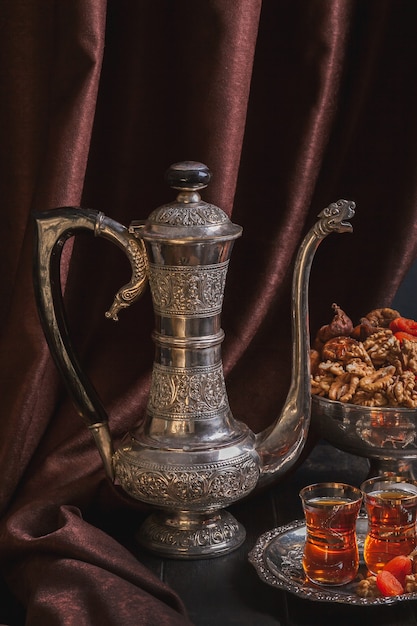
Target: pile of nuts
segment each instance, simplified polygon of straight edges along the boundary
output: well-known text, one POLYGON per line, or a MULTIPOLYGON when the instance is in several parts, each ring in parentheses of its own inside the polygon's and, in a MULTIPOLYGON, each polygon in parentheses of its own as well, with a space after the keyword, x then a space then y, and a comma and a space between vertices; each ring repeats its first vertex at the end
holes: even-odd
POLYGON ((417 592, 417 564, 416 549, 410 555, 398 555, 391 558, 379 571, 377 575, 368 574, 360 580, 356 587, 356 592, 360 597, 370 599, 389 596, 395 596, 417 592))
POLYGON ((406 338, 398 339, 389 326, 393 320, 400 317, 400 313, 394 309, 386 308, 375 309, 362 318, 357 326, 353 325, 352 321, 337 304, 333 304, 334 316, 331 322, 318 331, 310 352, 311 364, 311 394, 346 403, 370 407, 396 407, 417 408, 417 342, 406 338))
MULTIPOLYGON (((358 596, 369 599, 377 598, 383 595, 379 589, 377 585, 377 578, 375 575, 371 575, 360 580, 356 587, 356 592, 358 596)), ((404 593, 410 593, 417 592, 417 574, 413 573, 405 576, 404 593)))

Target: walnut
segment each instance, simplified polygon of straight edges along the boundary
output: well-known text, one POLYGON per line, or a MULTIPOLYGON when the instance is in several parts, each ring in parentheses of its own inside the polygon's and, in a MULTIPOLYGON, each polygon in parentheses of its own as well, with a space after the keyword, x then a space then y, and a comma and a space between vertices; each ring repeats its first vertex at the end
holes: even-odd
POLYGON ((346 373, 342 364, 331 360, 326 360, 328 361, 323 361, 319 364, 318 369, 318 374, 322 374, 327 375, 325 374, 330 373, 336 376, 341 376, 346 373))
POLYGON ((310 365, 311 373, 314 374, 316 373, 321 360, 321 357, 320 352, 314 349, 310 349, 310 365))
POLYGON ((358 376, 361 378, 366 376, 370 376, 372 374, 376 371, 373 365, 369 365, 362 361, 358 360, 352 360, 351 362, 347 363, 345 367, 346 371, 350 373, 358 376))
POLYGON ((314 395, 318 395, 323 397, 327 397, 331 385, 334 381, 335 377, 331 374, 326 376, 324 375, 318 375, 314 377, 311 381, 311 393, 314 395))
POLYGON ((386 407, 389 403, 388 399, 384 393, 371 391, 366 391, 358 389, 354 395, 352 399, 352 404, 358 405, 366 407, 386 407))
POLYGON ((361 597, 370 599, 380 597, 381 595, 376 583, 376 576, 371 575, 366 578, 360 580, 356 587, 356 593, 361 597))
POLYGON ((350 402, 358 386, 360 379, 360 377, 347 373, 341 376, 337 376, 335 380, 330 387, 328 394, 329 399, 347 403, 350 402))
POLYGON ((330 340, 323 345, 322 356, 323 360, 327 360, 338 361, 343 363, 347 363, 355 359, 361 360, 370 365, 372 364, 369 356, 366 352, 362 343, 352 338, 341 336, 330 340))
POLYGON ((385 389, 394 382, 395 371, 395 367, 391 365, 381 368, 377 370, 371 374, 367 376, 365 376, 360 380, 359 387, 364 390, 373 392, 378 391, 385 389))
POLYGON ((404 590, 406 593, 410 593, 417 592, 417 575, 415 574, 409 574, 411 575, 406 575, 405 579, 404 590))
MULTIPOLYGON (((316 350, 311 350, 311 388, 312 394, 343 402, 366 407, 396 407, 417 408, 417 343, 406 339, 399 341, 388 327, 391 321, 400 315, 397 311, 387 308, 376 309, 368 314, 357 327, 353 328, 349 337, 345 332, 351 321, 337 305, 333 305, 335 312, 331 334, 340 326, 340 335, 332 337, 316 350)), ((330 332, 330 324, 320 336, 330 332)))
POLYGON ((417 572, 417 548, 414 548, 412 552, 408 555, 412 560, 412 573, 416 574, 417 572))
POLYGON ((403 339, 401 343, 401 351, 403 363, 405 369, 410 370, 415 374, 417 374, 417 342, 408 340, 409 339, 403 339))
POLYGON ((393 335, 392 331, 388 329, 384 329, 378 331, 369 337, 363 342, 363 346, 371 359, 373 364, 377 367, 385 364, 390 359, 397 357, 401 354, 401 348, 400 343, 397 338, 393 335))
POLYGON ((417 392, 415 389, 415 377, 414 373, 410 371, 407 371, 396 377, 392 385, 387 388, 387 395, 390 404, 410 408, 417 408, 417 392))
POLYGON ((396 355, 390 352, 387 356, 387 361, 385 365, 389 364, 395 367, 396 374, 400 375, 403 374, 406 369, 403 364, 403 356, 402 354, 398 355, 396 355))
POLYGON ((373 310, 366 315, 366 319, 370 321, 373 326, 377 327, 388 328, 391 321, 396 318, 400 317, 400 313, 392 308, 379 308, 373 310))

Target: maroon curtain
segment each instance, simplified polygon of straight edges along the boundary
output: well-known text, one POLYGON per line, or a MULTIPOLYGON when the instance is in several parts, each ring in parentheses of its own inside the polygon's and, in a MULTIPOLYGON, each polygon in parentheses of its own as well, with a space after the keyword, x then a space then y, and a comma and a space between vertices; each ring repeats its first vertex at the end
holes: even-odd
MULTIPOLYGON (((117 541, 105 521, 126 519, 143 509, 123 496, 105 479, 99 456, 54 367, 38 319, 32 285, 33 227, 31 212, 74 204, 99 210, 126 225, 175 197, 163 182, 163 173, 172 162, 193 159, 208 164, 214 177, 202 198, 223 208, 245 231, 235 246, 228 275, 222 322, 226 335, 223 357, 229 400, 234 414, 257 432, 273 422, 286 396, 290 378, 290 287, 294 257, 301 240, 322 208, 342 197, 357 202, 353 234, 327 238, 316 254, 310 284, 310 321, 313 331, 328 321, 335 301, 356 321, 373 307, 388 306, 417 253, 417 50, 415 0, 238 0, 58 0, 3 0, 0 18, 0 128, 1 242, 0 311, 0 511, 0 561, 5 584, 25 607, 27 624, 91 624, 151 624, 187 624, 183 603, 117 541)), ((154 318, 148 293, 114 325, 103 314, 129 273, 124 256, 107 243, 82 235, 64 252, 63 275, 67 277, 65 298, 71 332, 82 362, 109 412, 114 445, 139 421, 146 403, 153 353, 151 335, 154 318)))

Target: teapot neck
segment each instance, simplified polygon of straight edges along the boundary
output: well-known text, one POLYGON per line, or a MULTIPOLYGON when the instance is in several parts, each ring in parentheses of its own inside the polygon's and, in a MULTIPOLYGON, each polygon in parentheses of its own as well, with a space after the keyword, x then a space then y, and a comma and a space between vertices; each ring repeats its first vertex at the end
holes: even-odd
POLYGON ((145 241, 149 261, 148 276, 155 315, 155 325, 152 337, 155 344, 155 353, 150 394, 146 414, 140 437, 144 437, 148 443, 153 439, 153 444, 180 450, 184 448, 211 448, 215 445, 233 444, 247 432, 233 420, 226 393, 221 356, 221 345, 225 336, 221 326, 221 315, 226 279, 233 240, 220 244, 213 242, 177 244, 171 242, 157 243, 153 239, 145 241))

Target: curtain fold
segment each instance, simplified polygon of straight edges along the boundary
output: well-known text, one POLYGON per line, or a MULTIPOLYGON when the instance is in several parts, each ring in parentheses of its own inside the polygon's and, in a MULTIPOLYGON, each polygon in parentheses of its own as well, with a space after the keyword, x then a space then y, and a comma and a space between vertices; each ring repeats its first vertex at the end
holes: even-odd
MULTIPOLYGON (((132 515, 142 516, 147 509, 123 496, 107 482, 90 434, 78 417, 53 364, 39 322, 32 285, 33 243, 33 212, 69 205, 94 208, 126 225, 176 197, 162 179, 169 164, 188 159, 206 163, 214 175, 202 198, 219 206, 245 230, 234 248, 227 279, 222 319, 224 332, 223 361, 229 400, 234 415, 257 432, 273 423, 289 388, 291 345, 290 318, 292 266, 299 244, 323 207, 342 197, 357 202, 353 234, 328 237, 316 253, 310 283, 310 325, 313 332, 330 319, 335 301, 356 321, 376 306, 388 306, 417 253, 417 39, 414 34, 417 12, 415 0, 275 0, 199 0, 63 0, 5 0, 0 18, 0 190, 2 201, 0 236, 0 393, 2 412, 0 423, 0 555, 2 572, 9 589, 22 603, 26 624, 90 624, 97 614, 102 624, 155 624, 189 623, 181 600, 122 547, 103 521, 103 512, 117 512, 121 524, 132 515)), ((148 292, 114 324, 103 317, 114 295, 130 273, 124 256, 106 242, 82 235, 65 245, 62 267, 66 310, 73 340, 82 362, 109 413, 115 445, 140 421, 146 405, 153 357, 153 312, 148 292)))

